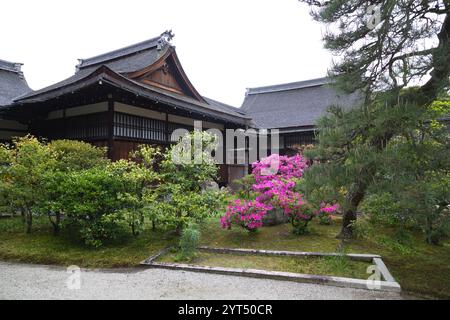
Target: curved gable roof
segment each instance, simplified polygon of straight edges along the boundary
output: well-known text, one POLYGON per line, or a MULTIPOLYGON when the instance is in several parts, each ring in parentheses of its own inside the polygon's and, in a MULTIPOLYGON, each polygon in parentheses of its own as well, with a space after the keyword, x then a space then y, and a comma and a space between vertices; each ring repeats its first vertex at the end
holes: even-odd
POLYGON ((121 90, 124 90, 157 102, 162 102, 174 107, 199 114, 206 114, 221 120, 243 124, 249 122, 249 117, 230 109, 226 109, 216 104, 209 104, 198 101, 188 97, 165 91, 159 88, 143 84, 118 73, 104 65, 94 69, 89 69, 83 70, 72 77, 40 92, 35 92, 21 97, 15 102, 18 104, 30 104, 43 102, 93 86, 103 83, 107 83, 121 90))
MULTIPOLYGON (((174 48, 169 42, 172 36, 171 32, 165 32, 158 37, 93 57, 86 59, 79 59, 79 63, 76 67, 76 73, 72 76, 64 80, 42 89, 21 96, 16 100, 22 100, 35 97, 64 87, 78 81, 102 66, 106 66, 113 71, 131 80, 142 82, 143 85, 147 85, 145 80, 141 80, 153 72, 163 69, 169 64, 174 71, 174 75, 183 92, 178 92, 184 94, 202 103, 209 104, 209 102, 202 97, 191 83, 183 69, 174 48)), ((150 82, 149 88, 153 88, 151 84, 158 86, 158 83, 150 82)), ((166 86, 162 82, 159 86, 163 90, 166 86)), ((171 88, 166 88, 169 94, 171 88)), ((216 106, 221 105, 216 103, 216 106)))
POLYGON ((165 32, 158 37, 87 59, 80 59, 74 75, 64 80, 42 89, 36 91, 23 94, 15 99, 18 104, 22 104, 46 101, 63 94, 70 90, 93 84, 92 78, 104 79, 101 70, 106 70, 109 75, 113 74, 122 82, 127 81, 128 85, 133 84, 132 88, 139 94, 143 92, 149 93, 150 91, 162 101, 183 103, 186 107, 232 119, 234 116, 239 123, 250 119, 240 109, 229 106, 214 100, 205 98, 199 94, 190 82, 181 65, 173 46, 168 42, 173 35, 169 32, 165 32), (177 79, 188 94, 186 96, 165 90, 163 86, 141 81, 141 77, 158 70, 166 64, 171 64, 175 70, 177 79))

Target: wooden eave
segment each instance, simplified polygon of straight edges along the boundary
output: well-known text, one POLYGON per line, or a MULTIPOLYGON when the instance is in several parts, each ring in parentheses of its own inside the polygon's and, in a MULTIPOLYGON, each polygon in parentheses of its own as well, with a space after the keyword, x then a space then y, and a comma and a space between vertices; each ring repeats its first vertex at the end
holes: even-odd
POLYGON ((227 112, 213 109, 210 105, 204 102, 195 100, 193 98, 166 91, 159 88, 154 88, 117 73, 103 65, 91 73, 80 79, 60 88, 55 88, 46 92, 17 101, 13 108, 32 104, 41 103, 53 99, 58 99, 59 96, 76 92, 82 89, 95 84, 108 83, 118 88, 139 96, 154 100, 156 103, 160 102, 171 106, 178 109, 196 113, 222 120, 222 121, 243 124, 249 121, 249 117, 238 115, 234 115, 227 112))

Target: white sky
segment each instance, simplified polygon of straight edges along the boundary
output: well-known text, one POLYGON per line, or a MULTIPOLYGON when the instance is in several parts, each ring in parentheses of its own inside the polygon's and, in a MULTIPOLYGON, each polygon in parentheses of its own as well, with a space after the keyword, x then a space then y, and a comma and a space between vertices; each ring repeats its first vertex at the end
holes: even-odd
POLYGON ((322 47, 322 26, 310 18, 308 7, 295 0, 129 0, 66 0, 62 1, 48 0, 2 0, 0 20, 0 59, 25 63, 23 69, 29 85, 36 90, 71 76, 74 72, 78 58, 87 58, 157 36, 167 29, 172 29, 175 34, 173 42, 184 69, 193 84, 202 95, 239 107, 244 99, 245 88, 297 81, 324 76, 331 63, 331 55, 322 47))

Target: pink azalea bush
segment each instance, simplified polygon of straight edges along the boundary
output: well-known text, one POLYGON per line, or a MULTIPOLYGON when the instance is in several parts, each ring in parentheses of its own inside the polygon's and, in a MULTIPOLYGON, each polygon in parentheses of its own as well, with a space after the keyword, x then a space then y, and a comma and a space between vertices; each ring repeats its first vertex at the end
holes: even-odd
POLYGON ((231 204, 227 207, 226 213, 221 219, 221 224, 223 228, 227 229, 231 229, 232 224, 238 225, 250 231, 254 231, 261 227, 262 227, 262 219, 268 210, 273 209, 270 205, 262 203, 256 200, 254 201, 248 201, 237 199, 231 204))
POLYGON ((285 156, 281 156, 277 154, 272 154, 272 155, 252 164, 252 173, 254 176, 257 183, 260 183, 264 181, 278 180, 283 179, 288 180, 294 178, 301 178, 305 169, 307 168, 307 164, 305 159, 300 155, 296 155, 292 157, 285 156))
POLYGON ((269 211, 275 208, 280 208, 289 217, 295 233, 300 234, 304 233, 308 224, 314 216, 323 215, 328 215, 336 210, 337 206, 324 205, 318 210, 314 211, 309 204, 305 202, 301 194, 295 191, 296 180, 302 177, 304 171, 307 167, 307 162, 301 155, 297 155, 290 157, 274 154, 270 156, 252 164, 252 173, 255 179, 252 189, 257 195, 255 201, 250 201, 236 200, 227 207, 226 213, 221 219, 222 228, 230 229, 233 224, 238 225, 248 230, 253 231, 263 226, 263 216, 269 211))
POLYGON ((317 215, 319 219, 319 224, 326 225, 332 224, 331 223, 331 218, 330 214, 335 212, 339 209, 339 205, 337 204, 332 205, 324 204, 322 203, 318 213, 317 215))

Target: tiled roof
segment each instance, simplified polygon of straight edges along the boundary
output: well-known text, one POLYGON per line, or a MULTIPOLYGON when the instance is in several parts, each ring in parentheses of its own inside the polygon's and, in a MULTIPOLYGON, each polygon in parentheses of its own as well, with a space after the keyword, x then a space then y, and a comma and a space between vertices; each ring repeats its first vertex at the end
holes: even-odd
POLYGON ((309 126, 314 126, 317 120, 322 116, 326 114, 328 108, 332 105, 337 105, 346 108, 350 108, 356 105, 360 100, 359 93, 347 94, 339 93, 334 89, 330 85, 326 78, 322 78, 304 81, 264 87, 248 89, 245 99, 241 109, 251 117, 258 128, 289 128, 309 126))
POLYGON ((166 91, 162 89, 140 83, 130 79, 110 69, 106 66, 101 66, 95 69, 84 69, 72 77, 64 81, 54 85, 51 89, 47 88, 41 91, 20 97, 15 103, 27 104, 46 101, 97 84, 101 81, 107 83, 116 87, 153 100, 159 102, 163 102, 178 108, 197 113, 210 115, 219 119, 240 123, 244 123, 250 119, 243 114, 238 112, 233 107, 225 108, 216 104, 209 104, 201 102, 189 97, 166 91))
MULTIPOLYGON (((74 75, 64 80, 42 89, 20 96, 16 100, 21 103, 29 103, 33 101, 42 101, 49 98, 55 97, 64 92, 66 88, 83 86, 83 82, 91 84, 87 79, 92 78, 92 74, 104 66, 117 75, 126 78, 126 74, 136 71, 141 70, 153 64, 170 50, 175 50, 168 41, 172 35, 170 32, 165 32, 159 36, 143 42, 87 59, 81 60, 74 75)), ((242 119, 248 119, 241 110, 211 99, 204 98, 206 101, 197 101, 191 98, 175 94, 152 86, 135 83, 134 88, 139 91, 146 89, 153 90, 157 96, 167 95, 168 100, 183 102, 186 106, 190 106, 197 111, 202 110, 207 113, 227 115, 229 117, 238 117, 242 119)), ((129 81, 133 82, 130 78, 129 81)))
POLYGON ((126 47, 103 54, 87 59, 79 59, 79 63, 77 66, 77 71, 89 68, 95 68, 101 65, 105 65, 117 72, 121 73, 137 71, 150 65, 155 62, 158 58, 162 56, 170 45, 163 39, 164 32, 161 36, 126 47))
POLYGON ((22 64, 9 62, 4 60, 0 60, 0 107, 8 105, 12 103, 14 98, 23 94, 32 91, 27 84, 22 72, 21 69, 22 64))

